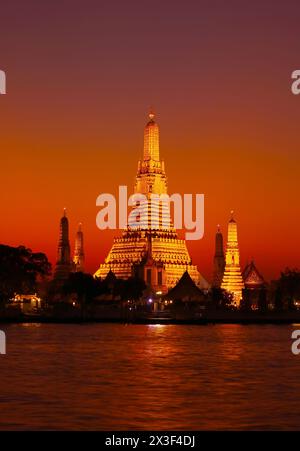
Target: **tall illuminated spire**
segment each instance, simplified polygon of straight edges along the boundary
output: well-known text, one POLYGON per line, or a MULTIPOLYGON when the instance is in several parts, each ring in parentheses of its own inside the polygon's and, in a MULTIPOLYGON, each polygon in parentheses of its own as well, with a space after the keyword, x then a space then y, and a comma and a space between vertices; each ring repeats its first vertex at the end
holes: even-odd
POLYGON ((73 260, 74 268, 75 272, 84 272, 84 253, 83 238, 82 225, 80 222, 76 235, 75 242, 74 255, 73 260))
POLYGON ((144 161, 149 160, 159 161, 159 128, 157 124, 154 120, 154 113, 150 111, 149 116, 149 121, 146 125, 144 131, 144 153, 143 157, 144 161))
POLYGON ((57 261, 54 274, 54 278, 59 279, 66 279, 70 272, 71 268, 70 255, 69 232, 69 226, 68 219, 66 215, 66 209, 64 208, 63 216, 60 221, 60 234, 59 239, 58 250, 57 261))
MULTIPOLYGON (((149 120, 144 129, 144 146, 143 159, 138 164, 138 171, 136 179, 135 190, 134 190, 136 194, 142 194, 146 196, 148 200, 151 199, 151 195, 158 195, 167 194, 167 181, 164 164, 159 158, 159 128, 157 124, 154 120, 154 115, 151 111, 149 115, 149 120)), ((154 200, 151 204, 151 208, 148 208, 147 202, 146 204, 141 203, 141 210, 146 218, 143 222, 143 227, 147 229, 150 228, 163 228, 163 223, 171 224, 171 220, 170 211, 167 205, 163 205, 158 201, 154 200), (157 218, 156 225, 151 225, 151 214, 157 218)))
POLYGON ((213 281, 212 285, 217 288, 220 288, 222 282, 225 266, 225 260, 223 244, 223 236, 220 229, 220 227, 218 224, 215 239, 215 249, 214 262, 213 281))
POLYGON ((167 194, 167 180, 164 163, 160 158, 159 149, 159 127, 154 119, 154 115, 151 111, 147 124, 144 129, 144 145, 142 157, 138 163, 138 167, 134 189, 134 194, 142 194, 146 199, 142 199, 138 209, 145 218, 138 229, 131 229, 129 225, 122 233, 122 237, 116 237, 108 255, 95 274, 95 276, 104 279, 111 270, 119 278, 126 279, 138 274, 155 291, 161 291, 165 293, 177 283, 185 271, 188 271, 195 283, 207 288, 207 283, 192 263, 185 241, 180 239, 171 221, 170 208, 164 203, 159 201, 159 195, 167 194), (152 219, 153 215, 158 221, 153 224, 152 219))
POLYGON ((225 270, 221 287, 227 291, 233 293, 234 300, 238 306, 242 297, 242 290, 244 287, 240 266, 240 262, 237 232, 237 224, 233 216, 233 211, 231 211, 231 218, 228 225, 228 236, 226 252, 226 263, 225 270))
POLYGON ((154 113, 149 113, 149 120, 144 129, 144 143, 143 158, 138 163, 138 168, 134 192, 136 193, 145 195, 149 198, 151 194, 167 194, 167 178, 165 172, 164 162, 160 160, 159 149, 159 129, 158 125, 154 120, 154 113))

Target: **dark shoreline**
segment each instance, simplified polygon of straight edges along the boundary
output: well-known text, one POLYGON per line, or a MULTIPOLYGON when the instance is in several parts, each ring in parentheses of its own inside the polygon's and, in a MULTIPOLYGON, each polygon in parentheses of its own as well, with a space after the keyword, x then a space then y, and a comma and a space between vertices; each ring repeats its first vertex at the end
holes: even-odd
POLYGON ((282 325, 299 323, 300 328, 300 315, 295 317, 290 316, 285 318, 271 317, 239 317, 227 317, 191 319, 182 319, 170 318, 166 319, 162 318, 137 318, 133 319, 117 318, 68 318, 29 316, 25 316, 17 318, 0 318, 0 324, 21 324, 25 323, 58 324, 87 324, 104 323, 127 324, 138 324, 153 325, 157 324, 174 325, 195 325, 200 326, 220 324, 260 325, 267 325, 271 324, 276 325, 282 325))

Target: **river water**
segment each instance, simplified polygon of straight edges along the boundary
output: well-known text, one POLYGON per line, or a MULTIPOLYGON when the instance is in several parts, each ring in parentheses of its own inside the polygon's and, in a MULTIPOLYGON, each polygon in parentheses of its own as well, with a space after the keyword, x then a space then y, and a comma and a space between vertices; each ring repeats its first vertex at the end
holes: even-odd
POLYGON ((218 325, 212 326, 89 324, 80 325, 44 324, 0 325, 7 334, 7 354, 0 357, 0 429, 19 430, 239 430, 291 430, 300 428, 300 357, 291 353, 291 332, 300 326, 264 326, 218 325))

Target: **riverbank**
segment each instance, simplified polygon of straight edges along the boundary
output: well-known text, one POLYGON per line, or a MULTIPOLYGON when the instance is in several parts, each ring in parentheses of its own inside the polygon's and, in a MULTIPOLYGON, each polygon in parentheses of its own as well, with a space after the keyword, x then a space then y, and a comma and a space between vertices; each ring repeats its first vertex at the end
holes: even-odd
POLYGON ((156 324, 198 325, 217 324, 242 324, 246 325, 251 324, 259 325, 270 324, 287 324, 300 323, 300 311, 272 312, 265 313, 230 311, 213 311, 206 312, 200 317, 190 317, 182 315, 171 316, 165 313, 160 315, 159 312, 157 314, 129 315, 111 316, 113 315, 92 316, 78 315, 61 315, 57 316, 24 314, 19 315, 15 317, 11 316, 0 316, 0 323, 37 323, 70 324, 95 323, 156 324))

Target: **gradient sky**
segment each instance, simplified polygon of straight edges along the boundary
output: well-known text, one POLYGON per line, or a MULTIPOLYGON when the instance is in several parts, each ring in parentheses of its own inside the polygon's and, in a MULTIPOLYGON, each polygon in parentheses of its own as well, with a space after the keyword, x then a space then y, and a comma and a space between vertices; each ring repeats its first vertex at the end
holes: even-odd
POLYGON ((205 236, 201 241, 187 243, 193 260, 207 279, 211 277, 216 225, 220 222, 225 236, 230 210, 234 208, 237 221, 242 265, 252 258, 267 279, 277 277, 286 266, 300 266, 299 147, 300 97, 291 94, 291 72, 300 68, 300 1, 179 1, 175 0, 77 1, 3 0, 0 7, 0 68, 7 72, 7 95, 0 96, 1 202, 0 242, 13 245, 22 244, 45 253, 55 263, 59 223, 63 208, 67 206, 72 246, 78 222, 83 221, 87 270, 95 271, 110 249, 113 232, 100 232, 96 227, 96 197, 103 192, 115 192, 119 184, 133 186, 138 160, 142 153, 144 127, 150 104, 155 108, 161 134, 161 155, 165 160, 170 192, 205 193, 205 236))

